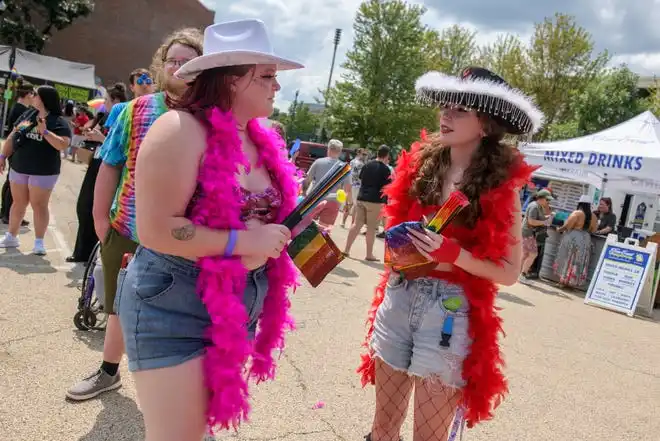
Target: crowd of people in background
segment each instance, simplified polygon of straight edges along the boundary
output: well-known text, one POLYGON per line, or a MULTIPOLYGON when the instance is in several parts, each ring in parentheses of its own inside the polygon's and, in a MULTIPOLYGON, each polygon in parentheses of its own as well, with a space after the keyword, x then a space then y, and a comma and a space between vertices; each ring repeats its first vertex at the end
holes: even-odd
MULTIPOLYGON (((27 206, 32 207, 35 236, 33 254, 46 255, 44 236, 49 224, 49 199, 60 175, 63 157, 87 164, 77 202, 78 228, 74 250, 67 262, 87 262, 99 242, 103 274, 104 311, 109 315, 100 366, 65 391, 68 398, 80 402, 121 387, 119 363, 127 355, 145 420, 147 439, 200 439, 210 418, 222 424, 239 421, 236 409, 248 406, 242 375, 249 354, 260 381, 274 375, 272 355, 287 326, 288 290, 295 285, 296 273, 284 249, 294 233, 278 222, 282 210, 292 210, 296 202, 295 168, 279 150, 282 140, 257 122, 271 114, 275 93, 280 90, 272 55, 238 65, 232 51, 203 51, 203 35, 198 29, 184 29, 169 35, 154 55, 150 69, 136 68, 128 77, 128 86, 119 82, 106 89, 104 110, 94 114, 70 101, 63 103, 55 87, 22 84, 9 117, 10 131, 0 153, 0 171, 9 170, 2 194, 1 218, 9 226, 0 248, 17 248, 27 206), (233 378, 209 382, 202 355, 210 354, 220 373, 233 378), (227 390, 242 398, 232 409, 220 398, 227 390), (175 289, 177 296, 158 305, 164 294, 175 289), (127 254, 135 258, 124 273, 127 254)), ((414 387, 415 440, 447 433, 454 416, 460 424, 473 419, 473 403, 492 399, 506 391, 497 341, 495 298, 498 285, 508 285, 530 279, 556 215, 551 188, 536 191, 520 219, 521 204, 509 190, 529 180, 532 170, 504 140, 506 134, 528 134, 541 128, 537 111, 522 112, 520 121, 498 111, 523 99, 503 79, 486 69, 468 68, 460 77, 471 90, 455 89, 456 79, 433 73, 417 94, 437 107, 442 130, 415 151, 394 176, 391 147, 380 145, 369 160, 369 150, 359 149, 348 174, 313 214, 320 227, 330 234, 340 215, 343 228, 351 221, 342 255, 349 258, 355 241, 365 226, 366 262, 379 262, 373 246, 387 215, 388 227, 421 222, 460 189, 473 202, 484 196, 504 203, 486 208, 470 203, 445 233, 408 228, 410 242, 437 265, 429 275, 408 280, 394 270, 385 273, 372 304, 367 342, 370 351, 359 371, 364 381, 376 384, 376 410, 369 440, 398 439, 414 387), (451 348, 442 323, 450 316, 456 319, 456 331, 451 348), (487 79, 502 93, 498 103, 479 88, 487 79), (476 257, 474 236, 486 245, 488 259, 476 257), (409 322, 416 307, 422 312, 418 318, 424 326, 412 327, 409 322), (471 344, 473 338, 489 342, 487 351, 471 344), (480 113, 464 104, 477 96, 480 113), (477 372, 464 375, 465 366, 478 366, 477 372), (505 246, 512 236, 523 245, 505 246), (499 228, 513 217, 509 231, 499 228), (484 372, 499 372, 493 378, 483 378, 484 372)), ((617 228, 610 198, 602 198, 595 213, 586 195, 557 231, 562 234, 554 267, 560 286, 579 287, 587 279, 593 234, 609 234, 617 228)), ((315 187, 341 160, 343 142, 334 138, 327 143, 327 156, 314 160, 303 181, 303 192, 315 187)), ((215 25, 206 39, 239 25, 235 22, 215 25)), ((241 26, 260 31, 261 22, 246 20, 241 26)), ((297 63, 277 58, 289 70, 303 67, 297 63)), ((285 127, 276 122, 273 127, 286 140, 285 127)))
MULTIPOLYGON (((577 206, 555 230, 562 235, 556 255, 552 263, 552 267, 559 286, 563 288, 578 288, 584 286, 588 279, 593 246, 591 234, 606 235, 616 232, 616 216, 612 210, 612 200, 608 197, 601 198, 596 210, 592 210, 592 198, 585 194, 579 198, 577 206)), ((542 188, 531 195, 530 200, 525 209, 522 230, 522 239, 523 251, 520 281, 524 283, 539 277, 540 270, 549 228, 553 225, 557 212, 552 210, 551 203, 555 198, 549 188, 542 188)))

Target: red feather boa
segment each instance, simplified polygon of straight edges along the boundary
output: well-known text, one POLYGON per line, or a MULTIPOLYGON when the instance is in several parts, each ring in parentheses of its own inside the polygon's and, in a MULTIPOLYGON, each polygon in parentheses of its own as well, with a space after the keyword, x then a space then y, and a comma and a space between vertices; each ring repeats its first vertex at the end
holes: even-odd
MULTIPOLYGON (((463 402, 468 428, 479 422, 493 417, 492 412, 499 404, 508 390, 506 380, 502 372, 504 363, 498 342, 498 333, 503 332, 501 319, 497 313, 495 302, 498 289, 494 282, 472 275, 455 266, 453 273, 445 273, 448 280, 461 285, 470 304, 469 332, 473 341, 469 354, 463 363, 463 377, 468 381, 463 391, 463 402)), ((537 167, 530 166, 518 155, 507 180, 498 187, 483 194, 480 198, 482 215, 473 229, 450 225, 443 233, 448 237, 454 238, 464 248, 480 259, 498 261, 505 257, 508 249, 501 244, 513 244, 514 240, 509 231, 513 221, 515 190, 526 184, 537 167)), ((385 209, 386 223, 387 228, 409 221, 419 220, 426 211, 419 202, 409 196, 409 190, 420 166, 417 160, 422 143, 417 141, 408 152, 403 151, 398 160, 394 181, 383 190, 389 201, 385 209)), ((376 290, 367 319, 368 331, 364 346, 368 347, 377 310, 384 298, 389 269, 382 276, 376 290)), ((357 371, 362 377, 362 385, 375 384, 375 366, 371 352, 362 355, 362 362, 357 371)), ((422 133, 422 142, 426 139, 425 133, 422 133)))

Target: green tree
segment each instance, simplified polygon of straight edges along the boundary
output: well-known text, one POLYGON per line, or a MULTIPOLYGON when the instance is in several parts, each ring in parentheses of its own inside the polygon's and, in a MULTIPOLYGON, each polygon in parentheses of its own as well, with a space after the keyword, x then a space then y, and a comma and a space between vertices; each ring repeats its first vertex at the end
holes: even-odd
POLYGON ((309 106, 301 102, 294 101, 292 102, 286 115, 281 121, 287 127, 287 137, 291 139, 299 138, 302 140, 315 140, 317 136, 317 131, 320 126, 320 117, 310 112, 309 106))
MULTIPOLYGON (((555 16, 535 25, 535 30, 526 54, 526 68, 528 75, 526 81, 527 91, 533 95, 546 117, 546 124, 563 123, 571 115, 570 96, 582 93, 590 82, 600 74, 609 60, 607 52, 594 55, 594 45, 590 34, 576 23, 574 17, 558 13, 555 16)), ((547 137, 547 130, 540 137, 547 137)))
POLYGON ((21 0, 19 1, 4 1, 5 9, 1 16, 0 23, 0 43, 21 47, 34 52, 41 52, 53 31, 63 29, 71 25, 75 20, 90 15, 94 8, 94 0, 21 0))
POLYGON ((551 124, 548 128, 548 139, 563 139, 586 135, 600 131, 626 121, 647 109, 646 103, 638 97, 637 85, 639 77, 625 66, 621 66, 617 68, 607 70, 589 82, 583 91, 573 93, 570 119, 566 122, 551 124))
POLYGON ((360 5, 353 26, 355 37, 353 47, 346 55, 347 61, 342 65, 347 71, 328 93, 328 125, 334 136, 363 147, 373 147, 382 143, 390 145, 409 145, 419 134, 420 129, 425 126, 430 128, 434 123, 433 111, 419 106, 415 102, 414 82, 428 69, 428 59, 424 52, 428 31, 420 20, 426 10, 423 6, 409 4, 402 0, 367 0, 360 5))
POLYGON ((526 59, 527 55, 526 50, 521 40, 516 36, 508 34, 503 36, 498 37, 496 41, 479 49, 479 64, 489 69, 503 78, 513 87, 523 90, 525 90, 527 85, 527 63, 526 59))
POLYGON ((476 32, 469 30, 458 25, 454 25, 439 32, 430 29, 425 36, 425 51, 427 55, 430 69, 453 75, 457 75, 465 68, 473 64, 478 53, 478 49, 475 38, 476 32))
POLYGON ((660 84, 657 79, 654 79, 654 83, 649 89, 650 95, 645 99, 644 99, 643 103, 647 110, 650 110, 656 117, 660 118, 660 84))
POLYGON ((287 115, 286 113, 282 112, 279 108, 275 107, 272 114, 271 113, 270 119, 273 120, 278 121, 282 121, 287 115))

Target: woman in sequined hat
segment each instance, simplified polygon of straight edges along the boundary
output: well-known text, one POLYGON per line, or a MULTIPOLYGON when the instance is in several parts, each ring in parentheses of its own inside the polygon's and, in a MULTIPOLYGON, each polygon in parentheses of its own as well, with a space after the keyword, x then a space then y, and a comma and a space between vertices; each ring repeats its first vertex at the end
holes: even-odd
POLYGON ((431 71, 417 80, 416 87, 418 101, 438 108, 439 130, 421 139, 399 157, 394 182, 384 190, 389 200, 386 208, 387 228, 432 216, 455 189, 464 192, 470 203, 441 234, 409 230, 410 237, 418 251, 438 264, 428 276, 408 280, 392 270, 386 272, 377 288, 368 319, 369 327, 360 369, 363 385, 370 383, 376 385, 376 412, 368 441, 398 440, 414 389, 414 440, 453 440, 465 421, 469 427, 492 416, 492 412, 508 389, 501 369, 503 362, 498 343, 502 323, 494 305, 498 285, 513 285, 517 280, 521 265, 521 210, 518 190, 529 181, 533 168, 526 164, 517 150, 503 142, 504 135, 529 135, 540 129, 544 117, 531 100, 495 74, 483 68, 467 68, 456 78, 431 71))

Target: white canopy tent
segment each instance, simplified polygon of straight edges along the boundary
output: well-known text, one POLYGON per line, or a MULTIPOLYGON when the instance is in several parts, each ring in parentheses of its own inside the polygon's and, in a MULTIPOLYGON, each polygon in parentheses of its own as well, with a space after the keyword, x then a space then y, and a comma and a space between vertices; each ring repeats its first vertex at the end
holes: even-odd
POLYGON ((36 78, 52 82, 64 84, 92 90, 96 88, 95 77, 95 66, 93 65, 73 62, 53 57, 46 56, 19 49, 16 50, 15 68, 20 75, 36 78))
POLYGON ((628 186, 635 191, 655 192, 660 186, 660 122, 652 113, 647 111, 627 121, 597 133, 574 139, 545 143, 522 143, 520 149, 529 163, 539 165, 551 170, 558 170, 563 174, 572 174, 583 177, 575 180, 582 182, 586 179, 590 182, 596 178, 605 178, 610 182, 628 186))
POLYGON ((11 46, 0 45, 0 72, 9 72, 10 70, 11 46))
POLYGON ((639 194, 653 194, 660 195, 660 171, 658 180, 637 179, 632 177, 617 175, 608 177, 607 174, 600 174, 578 169, 563 169, 544 166, 533 173, 533 176, 543 179, 552 180, 574 182, 591 185, 604 191, 604 184, 608 184, 620 191, 639 194))

